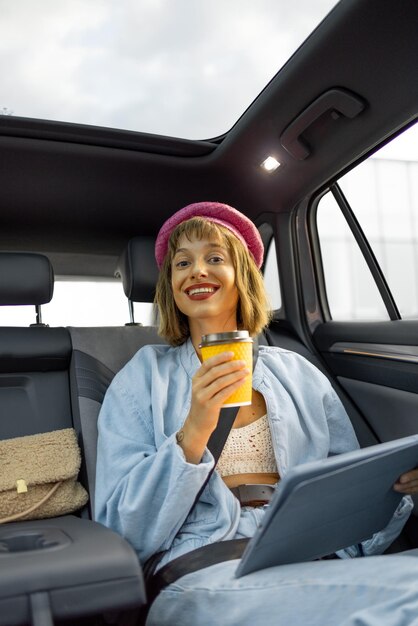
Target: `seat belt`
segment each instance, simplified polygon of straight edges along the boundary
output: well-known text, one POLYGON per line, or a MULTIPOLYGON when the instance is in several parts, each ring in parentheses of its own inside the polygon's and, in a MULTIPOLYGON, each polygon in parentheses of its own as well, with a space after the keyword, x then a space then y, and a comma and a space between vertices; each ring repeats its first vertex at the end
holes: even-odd
MULTIPOLYGON (((144 574, 147 585, 147 592, 149 601, 153 600, 161 590, 185 574, 193 572, 219 562, 240 558, 250 538, 235 540, 229 540, 207 545, 191 551, 172 560, 155 573, 155 570, 166 552, 161 552, 151 557, 144 566, 144 574)), ((210 472, 198 493, 185 519, 189 517, 201 496, 214 471, 237 415, 240 407, 225 407, 221 409, 219 420, 216 427, 208 441, 207 447, 214 457, 215 462, 210 472)), ((258 339, 253 338, 253 372, 258 358, 258 339)))

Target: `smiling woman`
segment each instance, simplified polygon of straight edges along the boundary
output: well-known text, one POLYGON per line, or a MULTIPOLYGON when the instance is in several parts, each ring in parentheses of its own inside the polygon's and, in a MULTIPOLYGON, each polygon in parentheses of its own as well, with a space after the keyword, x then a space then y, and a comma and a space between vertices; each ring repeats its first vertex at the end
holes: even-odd
MULTIPOLYGON (((273 487, 291 467, 358 448, 357 438, 348 416, 326 377, 299 355, 273 346, 261 346, 253 374, 251 403, 244 402, 234 414, 221 472, 212 471, 216 462, 209 443, 225 417, 220 410, 250 374, 246 361, 234 358, 234 352, 222 351, 202 360, 201 337, 246 328, 253 337, 268 323, 267 301, 259 269, 263 255, 263 246, 256 226, 230 206, 214 202, 200 202, 182 208, 163 224, 156 239, 155 252, 160 271, 155 299, 162 319, 160 330, 170 345, 149 345, 139 351, 117 375, 106 393, 98 421, 97 477, 95 509, 97 520, 123 535, 135 548, 149 575, 157 571, 157 580, 169 576, 150 608, 147 626, 238 624, 325 625, 320 610, 333 610, 332 626, 364 609, 374 611, 387 597, 388 580, 381 574, 376 576, 376 559, 353 564, 340 561, 318 563, 316 575, 308 563, 298 563, 294 572, 287 572, 286 566, 279 565, 236 579, 234 561, 227 561, 221 549, 219 562, 200 560, 198 555, 211 553, 217 543, 252 537, 263 521, 273 487), (347 598, 347 571, 361 586, 362 592, 351 598, 349 605, 338 602, 343 594, 347 598), (264 494, 262 498, 234 496, 236 488, 264 494), (238 453, 232 439, 238 430, 242 435, 238 453), (298 601, 288 604, 290 574, 292 597, 298 601), (247 315, 246 301, 251 303, 252 321, 247 315), (307 604, 310 621, 305 621, 307 604), (249 290, 257 282, 259 290, 249 290)), ((381 554, 401 531, 412 509, 412 500, 405 496, 392 508, 386 527, 361 543, 338 550, 341 558, 381 554)), ((406 558, 382 557, 397 569, 399 581, 405 573, 406 558)), ((417 559, 410 559, 411 575, 418 570, 417 559)), ((155 577, 148 580, 152 598, 155 577)), ((415 591, 410 600, 417 603, 415 591)))

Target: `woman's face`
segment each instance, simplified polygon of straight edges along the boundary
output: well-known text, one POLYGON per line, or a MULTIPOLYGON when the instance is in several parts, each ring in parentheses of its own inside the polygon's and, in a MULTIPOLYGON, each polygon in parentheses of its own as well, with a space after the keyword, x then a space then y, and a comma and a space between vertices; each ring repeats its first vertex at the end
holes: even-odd
POLYGON ((203 322, 215 332, 236 328, 236 313, 239 296, 235 281, 235 271, 230 254, 224 243, 217 240, 199 239, 193 237, 191 241, 183 234, 179 240, 175 254, 172 261, 172 288, 175 302, 180 311, 188 317, 190 324, 193 320, 203 322))

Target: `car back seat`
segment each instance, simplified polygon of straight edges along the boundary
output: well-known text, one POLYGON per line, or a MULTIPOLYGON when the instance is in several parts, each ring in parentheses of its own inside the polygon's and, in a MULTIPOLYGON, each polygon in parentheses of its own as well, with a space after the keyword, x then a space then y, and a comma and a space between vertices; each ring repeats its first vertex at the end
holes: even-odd
POLYGON ((164 343, 154 326, 145 326, 134 322, 133 302, 152 302, 158 273, 154 258, 152 238, 146 237, 136 237, 130 241, 121 256, 115 274, 122 279, 124 291, 130 305, 131 321, 124 326, 112 327, 68 327, 71 337, 73 351, 71 363, 71 393, 75 426, 82 436, 85 463, 82 472, 88 485, 90 496, 90 513, 93 518, 94 496, 96 477, 97 419, 107 388, 115 375, 134 355, 143 345, 164 343))
MULTIPOLYGON (((78 619, 87 615, 96 615, 111 610, 123 610, 141 606, 146 602, 142 574, 135 552, 120 536, 100 524, 71 515, 46 520, 24 521, 0 525, 0 626, 11 626, 21 624, 52 624, 52 618, 78 619)), ((53 291, 53 272, 48 259, 41 255, 18 253, 0 253, 0 306, 35 305, 38 309, 38 324, 28 328, 0 327, 0 438, 5 439, 71 427, 73 423, 70 396, 69 370, 71 355, 71 343, 69 331, 64 328, 50 328, 41 324, 39 306, 51 299, 53 291)))
POLYGON ((69 327, 73 349, 71 364, 71 389, 75 427, 81 435, 83 458, 84 459, 81 470, 81 482, 88 487, 90 498, 90 516, 94 517, 94 501, 96 466, 97 426, 98 415, 107 389, 114 376, 129 359, 144 345, 163 342, 152 327, 130 325, 121 327, 69 327))

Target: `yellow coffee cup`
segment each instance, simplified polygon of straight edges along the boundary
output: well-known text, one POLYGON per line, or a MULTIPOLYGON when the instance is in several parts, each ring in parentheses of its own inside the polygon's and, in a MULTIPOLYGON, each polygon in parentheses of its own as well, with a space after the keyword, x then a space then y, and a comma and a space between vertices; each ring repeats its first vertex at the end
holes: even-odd
POLYGON ((200 347, 203 361, 222 352, 233 352, 234 356, 232 360, 241 360, 245 361, 250 372, 243 383, 223 404, 224 407, 229 407, 250 405, 252 401, 252 368, 253 356, 252 347, 253 341, 248 332, 242 330, 229 331, 231 332, 215 333, 202 336, 202 341, 200 347))

